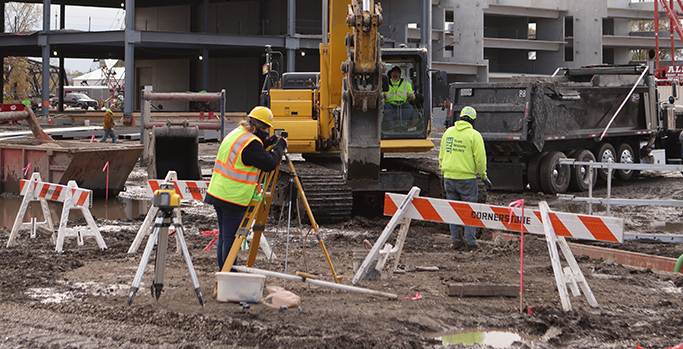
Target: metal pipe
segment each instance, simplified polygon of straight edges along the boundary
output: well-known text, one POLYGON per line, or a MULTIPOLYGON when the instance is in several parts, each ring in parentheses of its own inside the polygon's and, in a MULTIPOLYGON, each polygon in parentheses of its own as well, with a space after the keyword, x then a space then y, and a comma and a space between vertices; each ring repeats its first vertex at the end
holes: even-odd
POLYGON ((232 268, 238 271, 280 278, 287 280, 307 282, 316 285, 361 293, 385 297, 391 299, 398 299, 398 295, 368 289, 325 281, 309 278, 305 276, 284 274, 260 269, 233 265, 232 268))
POLYGON ((29 116, 29 112, 27 111, 15 111, 11 112, 0 112, 0 121, 20 121, 25 119, 29 116))
POLYGON ((611 192, 612 172, 613 174, 612 166, 611 168, 612 162, 610 161, 608 162, 607 175, 607 193, 606 210, 607 216, 611 216, 610 208, 611 192))
POLYGON ((629 99, 633 93, 637 86, 642 80, 644 76, 649 70, 649 66, 646 66, 645 68, 638 79, 629 92, 613 116, 610 120, 604 131, 602 133, 599 139, 601 141, 614 120, 621 110, 625 104, 629 99))
POLYGON ((220 102, 220 114, 221 118, 220 123, 220 141, 222 142, 224 135, 225 112, 225 110, 226 94, 225 89, 222 89, 220 93, 221 97, 220 102))
POLYGON ((168 100, 191 101, 221 101, 221 93, 210 93, 188 92, 156 92, 146 91, 143 95, 146 100, 150 101, 155 100, 155 101, 168 100))

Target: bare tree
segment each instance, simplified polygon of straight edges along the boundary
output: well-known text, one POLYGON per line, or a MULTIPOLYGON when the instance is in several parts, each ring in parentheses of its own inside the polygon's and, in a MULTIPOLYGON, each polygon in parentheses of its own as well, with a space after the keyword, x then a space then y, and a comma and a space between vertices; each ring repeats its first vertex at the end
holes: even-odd
MULTIPOLYGON (((5 92, 3 100, 7 99, 13 101, 17 101, 29 98, 33 95, 37 87, 33 86, 29 72, 31 65, 27 57, 5 57, 3 64, 4 92, 5 92)), ((23 33, 38 29, 41 23, 42 9, 42 5, 26 3, 10 2, 5 4, 5 24, 6 32, 13 33, 23 33)))

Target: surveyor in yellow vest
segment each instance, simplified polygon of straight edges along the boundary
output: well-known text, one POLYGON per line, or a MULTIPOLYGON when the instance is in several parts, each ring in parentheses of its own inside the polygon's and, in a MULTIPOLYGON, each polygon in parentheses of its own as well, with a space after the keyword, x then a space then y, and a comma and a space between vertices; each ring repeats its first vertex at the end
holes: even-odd
POLYGON ((270 109, 265 107, 256 107, 249 113, 248 118, 226 136, 220 145, 207 191, 205 202, 213 205, 216 211, 219 229, 217 245, 217 258, 219 270, 221 270, 235 239, 235 234, 244 216, 248 205, 255 191, 259 175, 262 170, 268 172, 277 168, 283 153, 287 145, 286 139, 275 136, 269 137, 269 132, 273 124, 273 115, 270 109), (269 152, 265 148, 274 144, 273 148, 269 152))
POLYGON ((412 117, 414 109, 409 102, 415 99, 411 83, 401 78, 401 70, 398 66, 394 66, 388 73, 388 89, 382 93, 385 99, 384 112, 384 121, 387 125, 387 130, 391 130, 397 126, 406 126, 408 122, 412 117))

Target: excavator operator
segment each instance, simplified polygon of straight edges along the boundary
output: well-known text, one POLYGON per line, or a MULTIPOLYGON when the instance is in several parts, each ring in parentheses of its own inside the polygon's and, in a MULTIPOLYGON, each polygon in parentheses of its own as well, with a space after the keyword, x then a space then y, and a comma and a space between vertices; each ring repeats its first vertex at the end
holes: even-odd
POLYGON ((385 100, 384 111, 384 121, 387 125, 389 131, 397 126, 407 126, 408 122, 412 117, 415 108, 410 104, 415 98, 411 84, 407 81, 401 78, 401 68, 395 65, 388 73, 389 78, 388 83, 388 90, 383 92, 385 100))

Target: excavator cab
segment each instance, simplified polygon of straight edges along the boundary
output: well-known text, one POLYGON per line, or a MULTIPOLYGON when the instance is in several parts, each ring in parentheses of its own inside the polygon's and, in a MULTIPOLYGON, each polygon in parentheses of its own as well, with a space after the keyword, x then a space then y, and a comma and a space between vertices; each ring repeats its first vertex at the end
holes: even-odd
POLYGON ((382 105, 382 119, 381 126, 382 152, 414 152, 427 151, 433 147, 433 143, 428 140, 431 128, 431 119, 432 103, 429 77, 427 67, 427 50, 420 48, 402 48, 382 48, 382 61, 384 73, 382 81, 382 89, 384 94, 388 89, 389 78, 388 73, 392 68, 397 67, 401 69, 401 78, 410 83, 415 98, 399 106, 385 102, 382 105))

